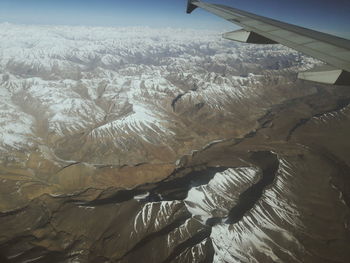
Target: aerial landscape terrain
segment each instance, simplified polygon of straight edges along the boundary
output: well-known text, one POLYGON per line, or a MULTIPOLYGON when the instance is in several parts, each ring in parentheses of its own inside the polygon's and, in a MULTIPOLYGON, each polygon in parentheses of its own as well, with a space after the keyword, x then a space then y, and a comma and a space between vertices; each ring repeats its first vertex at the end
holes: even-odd
POLYGON ((0 23, 0 262, 130 262, 289 262, 350 263, 350 88, 346 86, 333 86, 298 80, 297 73, 323 63, 282 45, 257 45, 237 43, 223 39, 218 31, 143 27, 117 27, 34 25, 0 23))

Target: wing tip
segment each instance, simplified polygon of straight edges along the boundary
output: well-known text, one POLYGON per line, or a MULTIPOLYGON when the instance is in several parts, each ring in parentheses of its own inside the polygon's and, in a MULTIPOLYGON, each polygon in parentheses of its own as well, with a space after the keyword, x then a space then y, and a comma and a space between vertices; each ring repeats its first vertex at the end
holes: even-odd
POLYGON ((194 5, 193 2, 199 2, 195 0, 188 0, 186 13, 189 14, 190 14, 199 6, 194 5))

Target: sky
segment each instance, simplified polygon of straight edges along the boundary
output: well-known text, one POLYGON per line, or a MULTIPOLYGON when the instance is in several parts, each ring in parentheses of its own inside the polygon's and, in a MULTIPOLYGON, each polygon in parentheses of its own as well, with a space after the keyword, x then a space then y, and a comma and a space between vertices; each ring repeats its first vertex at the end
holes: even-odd
MULTIPOLYGON (((203 10, 196 10, 190 15, 185 13, 187 0, 0 0, 0 22, 6 22, 22 24, 71 25, 104 26, 141 26, 186 28, 220 30, 224 31, 237 29, 234 25, 203 10)), ((340 36, 350 38, 350 0, 204 0, 213 3, 219 3, 249 11, 261 15, 340 36)))

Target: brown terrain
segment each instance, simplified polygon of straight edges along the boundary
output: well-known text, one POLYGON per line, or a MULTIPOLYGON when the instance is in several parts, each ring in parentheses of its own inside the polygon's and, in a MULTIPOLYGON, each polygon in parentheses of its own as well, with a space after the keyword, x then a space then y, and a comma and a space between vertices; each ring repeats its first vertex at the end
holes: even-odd
POLYGON ((126 30, 122 29, 25 27, 0 24, 1 49, 6 56, 0 57, 0 215, 0 263, 119 262, 131 263, 142 262, 287 262, 350 263, 350 87, 320 85, 296 80, 296 72, 301 68, 309 68, 318 63, 295 52, 279 46, 235 45, 219 40, 216 34, 144 29, 126 30), (16 34, 16 41, 11 42, 12 34, 16 34), (36 46, 38 36, 42 41, 36 46))
MULTIPOLYGON (((350 143, 347 137, 350 130, 350 91, 348 87, 331 87, 304 83, 302 88, 310 94, 288 99, 267 109, 263 115, 256 118, 256 126, 253 130, 211 145, 190 155, 184 155, 176 165, 169 163, 158 164, 144 163, 135 166, 91 165, 84 163, 74 163, 67 165, 47 159, 35 150, 28 155, 18 152, 16 158, 27 159, 23 166, 18 162, 9 160, 1 165, 0 205, 1 209, 1 246, 2 262, 23 262, 31 258, 35 262, 134 262, 143 257, 146 262, 202 262, 211 261, 214 254, 213 243, 217 237, 209 238, 217 225, 223 225, 214 217, 203 226, 187 210, 184 202, 192 180, 201 180, 201 185, 206 185, 215 173, 230 168, 257 167, 270 178, 263 177, 249 187, 260 185, 260 190, 240 192, 237 203, 231 203, 233 212, 228 214, 227 231, 240 232, 237 228, 260 207, 269 216, 254 219, 255 226, 266 235, 258 242, 264 242, 278 260, 285 262, 348 262, 350 258, 350 209, 350 162, 349 155, 350 143), (286 222, 277 210, 288 213, 284 203, 291 205, 298 214, 297 219, 286 222), (142 226, 136 216, 145 208, 151 218, 147 226, 142 226), (153 197, 139 203, 132 197, 149 191, 153 197), (275 192, 275 206, 268 202, 266 194, 268 190, 275 192), (199 254, 196 245, 202 242, 205 253, 199 254), (282 229, 278 230, 265 226, 264 220, 282 229), (151 224, 158 215, 159 225, 151 224), (169 236, 173 239, 172 243, 164 242, 169 236), (290 232, 293 237, 283 234, 282 230, 290 232), (155 200, 161 194, 162 202, 155 200), (169 206, 164 211, 160 206, 169 206), (185 234, 180 227, 186 228, 185 234)), ((261 262, 271 262, 276 261, 242 234, 241 241, 231 240, 233 246, 249 247, 249 255, 261 262)), ((244 248, 241 252, 243 258, 249 256, 244 248)), ((298 88, 288 87, 292 91, 298 88)))

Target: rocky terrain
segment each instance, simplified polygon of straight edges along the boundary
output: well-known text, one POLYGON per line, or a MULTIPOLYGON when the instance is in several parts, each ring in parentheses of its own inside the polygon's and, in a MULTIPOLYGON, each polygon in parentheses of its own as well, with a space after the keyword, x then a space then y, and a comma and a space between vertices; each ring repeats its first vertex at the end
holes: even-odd
POLYGON ((349 157, 350 101, 350 87, 327 86, 296 80, 296 71, 310 68, 320 62, 278 45, 259 46, 238 44, 220 39, 219 32, 170 29, 31 26, 0 24, 0 254, 0 262, 140 262, 140 257, 145 262, 350 262, 350 161, 349 157))

